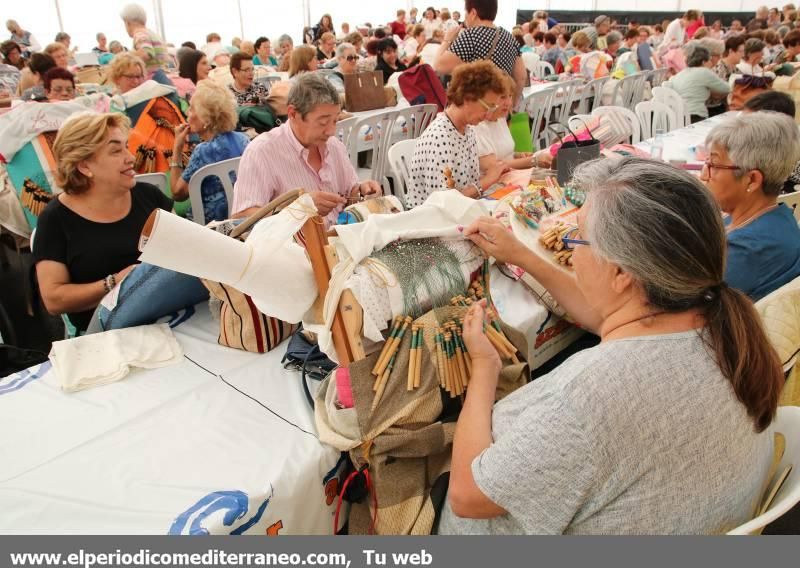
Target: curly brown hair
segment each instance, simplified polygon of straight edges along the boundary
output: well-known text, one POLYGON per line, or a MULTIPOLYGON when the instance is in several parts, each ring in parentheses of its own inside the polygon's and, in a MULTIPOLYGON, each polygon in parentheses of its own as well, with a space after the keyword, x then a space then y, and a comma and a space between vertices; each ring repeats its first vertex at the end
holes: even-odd
POLYGON ((503 73, 490 61, 483 60, 460 65, 454 70, 447 92, 448 102, 458 107, 469 101, 475 101, 483 97, 490 91, 502 96, 506 90, 506 84, 503 78, 503 73))

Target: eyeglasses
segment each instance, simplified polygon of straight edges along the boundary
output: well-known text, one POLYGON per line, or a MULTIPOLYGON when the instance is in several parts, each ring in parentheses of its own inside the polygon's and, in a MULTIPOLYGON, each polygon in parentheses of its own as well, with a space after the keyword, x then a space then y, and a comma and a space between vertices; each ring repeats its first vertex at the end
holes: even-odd
POLYGON ((133 75, 125 74, 120 76, 131 80, 143 80, 144 76, 140 74, 138 75, 133 75))
POLYGON ((345 58, 348 62, 353 62, 358 60, 360 58, 356 55, 350 55, 345 58))
POLYGON ((478 101, 483 107, 487 113, 493 113, 497 111, 499 107, 499 105, 495 104, 494 105, 490 105, 485 101, 481 98, 478 98, 478 101))
POLYGON ((738 166, 732 165, 719 164, 715 164, 708 160, 703 162, 703 166, 702 171, 707 171, 710 178, 713 169, 724 170, 741 170, 742 168, 738 166))
POLYGON ((578 231, 578 227, 576 226, 569 230, 563 235, 561 240, 566 250, 574 250, 575 245, 588 245, 592 244, 589 241, 575 238, 571 238, 571 235, 575 235, 578 231))
POLYGON ((59 93, 73 94, 75 91, 74 87, 65 87, 55 86, 57 87, 52 87, 50 90, 51 92, 61 94, 59 93))

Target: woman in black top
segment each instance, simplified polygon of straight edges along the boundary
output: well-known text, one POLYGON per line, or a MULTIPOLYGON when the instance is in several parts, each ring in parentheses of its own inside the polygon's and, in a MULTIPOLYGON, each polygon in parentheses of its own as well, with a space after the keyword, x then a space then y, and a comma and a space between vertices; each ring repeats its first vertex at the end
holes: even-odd
POLYGON ((57 183, 65 190, 51 201, 39 217, 33 250, 41 296, 45 306, 51 314, 67 314, 79 332, 87 328, 94 310, 101 300, 133 267, 139 255, 138 244, 141 231, 149 215, 157 208, 171 210, 172 202, 153 185, 135 183, 134 158, 127 148, 128 118, 118 113, 97 114, 81 113, 67 120, 60 129, 53 147, 57 165, 57 183))
POLYGON ((398 59, 397 52, 397 43, 391 38, 384 38, 378 43, 377 50, 377 61, 376 70, 383 71, 384 80, 384 84, 388 83, 389 77, 396 72, 404 71, 408 68, 398 59))

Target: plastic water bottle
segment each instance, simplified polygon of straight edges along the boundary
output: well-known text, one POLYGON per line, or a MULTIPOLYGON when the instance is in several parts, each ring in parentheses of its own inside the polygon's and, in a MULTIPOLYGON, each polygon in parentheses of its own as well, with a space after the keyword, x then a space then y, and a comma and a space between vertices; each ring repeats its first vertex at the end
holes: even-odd
POLYGON ((656 129, 655 136, 651 143, 650 152, 651 158, 655 160, 663 160, 664 140, 663 140, 665 132, 663 129, 656 129))

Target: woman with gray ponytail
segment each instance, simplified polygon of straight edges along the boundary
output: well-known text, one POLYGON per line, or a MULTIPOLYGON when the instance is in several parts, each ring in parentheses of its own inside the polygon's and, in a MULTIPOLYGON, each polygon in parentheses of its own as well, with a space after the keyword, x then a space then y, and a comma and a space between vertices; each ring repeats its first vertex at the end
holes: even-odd
POLYGON ((441 533, 720 534, 750 519, 759 500, 771 461, 773 445, 770 429, 783 381, 782 369, 748 297, 724 284, 726 237, 719 210, 710 192, 690 174, 660 162, 630 158, 596 160, 577 169, 574 183, 589 195, 574 230, 565 241, 573 250, 574 276, 555 268, 550 260, 527 248, 494 219, 481 219, 463 231, 465 235, 498 261, 517 264, 546 286, 579 324, 601 335, 601 344, 573 356, 553 371, 494 404, 500 361, 483 333, 484 309, 476 304, 465 317, 464 338, 473 360, 470 387, 456 427, 448 499, 440 524, 441 533))

